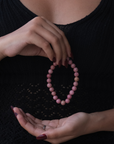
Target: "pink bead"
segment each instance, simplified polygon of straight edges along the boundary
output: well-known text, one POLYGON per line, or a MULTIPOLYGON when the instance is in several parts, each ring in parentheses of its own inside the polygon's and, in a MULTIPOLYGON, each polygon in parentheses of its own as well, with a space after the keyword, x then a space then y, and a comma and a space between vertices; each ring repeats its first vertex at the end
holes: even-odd
POLYGON ((52 95, 54 100, 56 100, 56 103, 63 105, 67 104, 65 103, 70 103, 70 99, 71 99, 73 94, 75 93, 73 92, 77 90, 77 87, 76 87, 78 84, 77 80, 78 81, 79 81, 79 77, 77 76, 79 76, 78 69, 74 63, 72 62, 73 61, 68 59, 70 58, 67 58, 68 64, 72 66, 70 67, 73 68, 75 78, 74 76, 74 78, 73 87, 72 85, 72 90, 70 90, 69 94, 68 94, 66 99, 64 100, 58 99, 58 96, 56 95, 56 91, 55 93, 53 86, 52 88, 51 80, 52 82, 51 77, 51 73, 52 75, 53 71, 57 65, 56 62, 53 62, 53 65, 51 65, 49 71, 48 69, 47 80, 47 84, 48 82, 47 87, 48 87, 50 92, 51 92, 51 96, 52 95))
POLYGON ((72 60, 69 60, 68 64, 71 65, 72 64, 72 60))
POLYGON ((57 98, 56 103, 60 104, 62 102, 60 101, 62 100, 58 99, 57 98))
POLYGON ((79 77, 75 77, 74 80, 76 82, 80 81, 79 80, 79 77))
POLYGON ((76 91, 77 89, 76 85, 75 87, 74 85, 72 88, 73 91, 76 91))
POLYGON ((54 97, 56 94, 56 92, 54 91, 51 93, 54 97))
POLYGON ((79 71, 78 70, 78 68, 76 67, 72 70, 75 72, 79 71))
POLYGON ((79 73, 75 72, 77 73, 74 73, 74 76, 77 77, 79 76, 79 73))
POLYGON ((51 88, 52 86, 51 82, 50 84, 49 82, 47 85, 48 88, 51 88))
POLYGON ((47 82, 50 83, 51 81, 50 77, 49 79, 48 77, 47 82))
POLYGON ((57 96, 53 96, 53 99, 56 100, 59 98, 57 96))
POLYGON ((53 72, 50 68, 48 71, 49 74, 52 74, 53 72))
POLYGON ((70 99, 73 97, 71 95, 67 95, 67 98, 70 99))
POLYGON ((78 82, 74 82, 73 84, 74 86, 78 86, 78 82))
POLYGON ((56 62, 54 62, 53 65, 56 66, 57 66, 56 62))
POLYGON ((51 92, 55 91, 54 90, 54 88, 52 87, 48 90, 51 92))
POLYGON ((69 93, 70 95, 74 95, 74 91, 72 89, 69 93))
POLYGON ((65 105, 65 101, 63 99, 61 102, 61 105, 65 105))
POLYGON ((70 100, 68 99, 65 100, 66 103, 70 103, 70 100))
POLYGON ((50 68, 53 70, 55 69, 55 66, 53 65, 52 64, 50 68))
POLYGON ((47 74, 47 78, 51 78, 51 75, 49 74, 47 74))
POLYGON ((71 64, 71 68, 75 68, 75 64, 71 64))

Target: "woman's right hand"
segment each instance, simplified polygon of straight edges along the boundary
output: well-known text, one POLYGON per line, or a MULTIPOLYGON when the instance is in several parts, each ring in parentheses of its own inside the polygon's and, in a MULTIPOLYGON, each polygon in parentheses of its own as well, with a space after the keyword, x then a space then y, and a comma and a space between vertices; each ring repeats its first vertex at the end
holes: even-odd
POLYGON ((71 57, 71 49, 67 39, 66 38, 63 32, 56 26, 55 25, 44 18, 42 17, 36 17, 18 29, 13 32, 6 35, 0 38, 0 42, 2 46, 0 49, 1 52, 4 57, 12 57, 17 55, 30 56, 37 56, 35 55, 47 57, 52 61, 56 58, 56 62, 59 66, 60 63, 65 66, 67 57, 71 57))

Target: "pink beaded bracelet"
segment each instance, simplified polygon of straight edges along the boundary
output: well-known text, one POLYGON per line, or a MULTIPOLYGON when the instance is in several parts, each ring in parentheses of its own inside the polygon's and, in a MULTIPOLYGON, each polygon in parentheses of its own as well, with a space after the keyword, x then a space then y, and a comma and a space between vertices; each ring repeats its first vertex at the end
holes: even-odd
POLYGON ((68 64, 71 65, 72 70, 73 68, 74 74, 74 80, 72 88, 73 89, 69 91, 69 94, 68 94, 66 99, 64 100, 58 99, 58 96, 57 96, 55 91, 51 83, 51 75, 53 72, 53 71, 57 65, 54 61, 53 66, 52 64, 49 70, 48 69, 47 80, 47 88, 48 86, 50 93, 51 91, 51 96, 52 94, 54 101, 55 99, 57 104, 65 105, 67 102, 67 104, 71 102, 70 101, 72 97, 73 94, 74 96, 74 93, 77 89, 79 79, 78 75, 79 77, 78 69, 72 61, 73 60, 69 60, 68 58, 68 64))

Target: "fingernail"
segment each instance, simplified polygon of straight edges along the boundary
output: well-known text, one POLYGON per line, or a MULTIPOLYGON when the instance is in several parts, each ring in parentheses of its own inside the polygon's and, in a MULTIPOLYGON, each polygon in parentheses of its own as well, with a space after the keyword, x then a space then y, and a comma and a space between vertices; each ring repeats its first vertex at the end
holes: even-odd
POLYGON ((59 62, 59 66, 60 68, 62 64, 62 60, 60 60, 59 62))
POLYGON ((54 62, 56 62, 56 58, 54 56, 53 61, 54 62))
POLYGON ((10 106, 16 118, 18 114, 14 112, 13 108, 15 107, 11 106, 10 106))
POLYGON ((74 58, 74 57, 72 53, 70 55, 73 60, 74 58))
POLYGON ((67 59, 66 59, 64 64, 67 69, 68 67, 68 63, 67 59))
POLYGON ((15 107, 11 106, 10 106, 13 112, 14 112, 13 109, 15 107))
POLYGON ((38 140, 42 140, 47 139, 47 136, 45 134, 41 134, 43 135, 39 135, 39 136, 35 138, 38 140))
POLYGON ((14 115, 17 117, 18 114, 14 112, 14 115))

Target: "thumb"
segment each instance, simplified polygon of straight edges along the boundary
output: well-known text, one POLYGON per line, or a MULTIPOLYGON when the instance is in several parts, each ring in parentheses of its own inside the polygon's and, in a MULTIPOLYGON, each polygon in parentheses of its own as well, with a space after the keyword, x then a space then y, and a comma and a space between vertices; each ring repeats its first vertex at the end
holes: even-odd
POLYGON ((44 52, 42 48, 35 46, 37 45, 30 44, 26 46, 19 52, 20 55, 27 56, 40 56, 47 57, 46 53, 44 52))
POLYGON ((61 127, 53 129, 47 131, 42 133, 43 135, 44 133, 47 137, 47 139, 53 139, 63 137, 68 135, 68 129, 64 126, 61 127))

